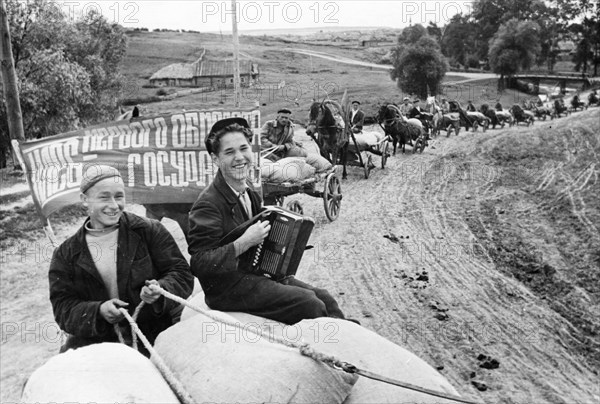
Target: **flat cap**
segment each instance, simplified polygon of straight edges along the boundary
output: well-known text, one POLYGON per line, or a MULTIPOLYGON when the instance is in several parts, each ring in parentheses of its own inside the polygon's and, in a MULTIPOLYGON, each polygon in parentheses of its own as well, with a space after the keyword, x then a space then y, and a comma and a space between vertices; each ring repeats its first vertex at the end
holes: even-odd
POLYGON ((410 101, 409 97, 404 97, 403 101, 410 101))
POLYGON ((250 126, 246 119, 239 117, 231 117, 222 119, 214 123, 208 135, 205 140, 205 145, 208 152, 211 153, 213 152, 213 142, 215 138, 216 133, 229 126, 235 124, 237 124, 246 129, 250 129, 250 126))
POLYGON ((280 113, 285 113, 289 114, 293 113, 288 109, 284 108, 277 111, 278 115, 280 113))
POLYGON ((122 179, 120 172, 116 168, 106 165, 101 165, 95 164, 88 167, 84 173, 82 180, 80 184, 80 192, 84 193, 91 188, 96 184, 101 181, 108 178, 113 178, 117 177, 122 179))
POLYGON ((359 101, 355 100, 351 102, 353 103, 351 104, 356 104, 360 105, 361 103, 359 101))
POLYGON ((230 125, 237 124, 245 128, 250 128, 249 124, 248 124, 247 120, 241 117, 232 117, 230 118, 225 118, 218 121, 212 126, 209 135, 213 134, 225 128, 230 125))

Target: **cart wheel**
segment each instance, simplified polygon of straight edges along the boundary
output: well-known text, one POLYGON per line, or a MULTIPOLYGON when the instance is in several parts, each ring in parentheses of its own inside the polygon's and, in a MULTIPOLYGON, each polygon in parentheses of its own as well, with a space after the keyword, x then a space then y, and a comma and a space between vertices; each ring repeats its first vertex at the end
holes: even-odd
POLYGON ((303 207, 299 201, 298 200, 294 200, 289 202, 288 203, 286 206, 287 209, 293 212, 295 212, 301 215, 305 214, 304 213, 303 207))
POLYGON ((387 162, 387 160, 389 156, 388 152, 389 142, 388 140, 385 140, 382 144, 381 166, 382 169, 384 169, 387 162))
POLYGON ((364 166, 363 166, 365 174, 365 179, 368 179, 370 174, 371 169, 375 166, 373 164, 372 161, 372 157, 369 153, 364 161, 364 166))
POLYGON ((420 137, 416 139, 413 148, 413 154, 417 152, 418 151, 422 152, 423 151, 425 147, 425 143, 421 136, 420 137))
POLYGON ((342 194, 341 187, 339 179, 335 175, 335 173, 330 173, 327 177, 325 182, 323 194, 324 206, 325 213, 327 217, 330 221, 336 220, 339 214, 340 208, 341 210, 342 194))

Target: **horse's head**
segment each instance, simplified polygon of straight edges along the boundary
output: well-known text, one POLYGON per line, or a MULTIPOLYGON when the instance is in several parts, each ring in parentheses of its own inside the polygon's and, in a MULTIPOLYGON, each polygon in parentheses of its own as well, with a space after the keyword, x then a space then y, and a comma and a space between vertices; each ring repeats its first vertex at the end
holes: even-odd
POLYGON ((321 108, 321 103, 317 102, 313 102, 311 105, 309 110, 308 123, 306 130, 306 133, 310 136, 314 136, 317 132, 317 121, 318 121, 321 108))
POLYGON ((309 123, 307 127, 307 134, 312 135, 318 132, 327 135, 331 135, 334 139, 337 130, 336 119, 332 108, 338 108, 341 110, 339 104, 333 101, 326 100, 321 103, 315 101, 311 106, 309 112, 309 123))
POLYGON ((384 123, 385 125, 389 125, 393 123, 397 118, 402 116, 399 108, 394 104, 387 104, 381 106, 378 112, 378 123, 384 123))

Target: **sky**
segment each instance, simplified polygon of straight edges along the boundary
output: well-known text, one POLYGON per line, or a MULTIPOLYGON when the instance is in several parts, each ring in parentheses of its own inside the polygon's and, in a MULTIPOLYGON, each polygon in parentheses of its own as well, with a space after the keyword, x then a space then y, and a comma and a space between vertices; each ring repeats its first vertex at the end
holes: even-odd
MULTIPOLYGON (((249 1, 236 1, 239 31, 274 29, 290 29, 328 27, 381 27, 402 28, 408 26, 409 22, 427 25, 430 20, 442 26, 446 24, 453 15, 459 13, 468 14, 472 8, 472 1, 460 1, 441 0, 437 1, 349 0, 326 1, 308 0, 281 0, 249 1)), ((92 8, 101 12, 109 21, 118 23, 127 28, 145 27, 151 29, 161 28, 194 30, 204 32, 230 32, 232 25, 232 1, 162 0, 145 0, 127 1, 99 0, 95 1, 55 1, 56 5, 73 18, 89 12, 92 8)))

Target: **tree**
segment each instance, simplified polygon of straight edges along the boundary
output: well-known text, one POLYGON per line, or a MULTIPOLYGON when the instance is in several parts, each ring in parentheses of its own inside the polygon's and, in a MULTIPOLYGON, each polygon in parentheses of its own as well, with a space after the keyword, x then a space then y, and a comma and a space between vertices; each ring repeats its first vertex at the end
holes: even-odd
POLYGON ((440 27, 439 28, 435 22, 430 21, 429 24, 426 29, 427 30, 427 34, 435 39, 441 47, 441 42, 443 34, 442 30, 440 27))
POLYGON ((598 76, 598 68, 600 64, 600 2, 584 0, 573 1, 557 0, 561 7, 561 13, 562 21, 568 26, 571 37, 577 44, 577 49, 573 60, 576 64, 576 71, 581 70, 585 72, 589 62, 594 68, 593 76, 598 76), (582 23, 573 22, 573 20, 578 20, 582 23))
MULTIPOLYGON (((475 3, 470 17, 477 28, 475 37, 478 56, 482 59, 488 57, 490 48, 491 40, 498 31, 500 26, 513 19, 521 21, 530 21, 535 22, 541 27, 549 27, 545 40, 549 50, 551 42, 557 39, 560 32, 553 24, 556 19, 556 10, 559 8, 551 8, 540 0, 507 0, 503 1, 491 0, 480 0, 475 3)), ((540 29, 539 34, 543 34, 540 29)), ((541 55, 545 57, 543 53, 541 55)))
POLYGON ((424 98, 428 96, 428 93, 435 94, 439 93, 442 80, 449 67, 446 59, 442 54, 438 42, 427 34, 424 28, 417 24, 404 38, 399 38, 399 45, 392 52, 392 59, 394 67, 391 73, 391 79, 397 81, 398 87, 407 93, 415 93, 424 98), (416 36, 420 33, 419 37, 416 36))
MULTIPOLYGON (((69 20, 54 3, 44 0, 33 0, 25 3, 17 0, 0 0, 5 2, 10 26, 13 55, 19 83, 23 122, 27 139, 48 136, 112 119, 119 96, 124 86, 124 78, 118 72, 126 50, 126 38, 124 29, 116 24, 111 24, 103 17, 93 12, 74 22, 69 20)), ((7 147, 9 135, 6 125, 0 124, 0 152, 7 147)), ((0 103, 0 123, 5 121, 7 112, 5 103, 0 103)))
POLYGON ((476 26, 471 22, 467 16, 457 14, 451 18, 450 22, 445 28, 444 34, 441 45, 441 48, 444 55, 451 58, 462 65, 467 65, 467 59, 470 55, 474 55, 478 52, 475 44, 476 30, 476 26))
POLYGON ((504 77, 513 75, 519 71, 529 69, 534 63, 540 51, 539 34, 540 28, 536 23, 528 21, 520 21, 516 19, 512 19, 499 27, 498 31, 490 41, 489 49, 489 60, 491 68, 495 73, 500 74, 500 84, 504 85, 504 77))
POLYGON ((410 45, 414 44, 421 38, 427 34, 427 30, 420 24, 415 24, 417 25, 410 26, 402 30, 402 31, 398 38, 398 45, 410 45))

